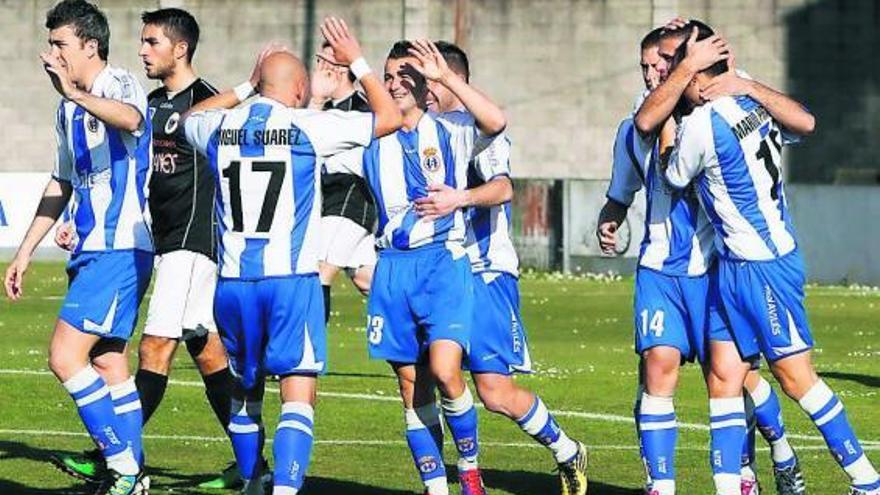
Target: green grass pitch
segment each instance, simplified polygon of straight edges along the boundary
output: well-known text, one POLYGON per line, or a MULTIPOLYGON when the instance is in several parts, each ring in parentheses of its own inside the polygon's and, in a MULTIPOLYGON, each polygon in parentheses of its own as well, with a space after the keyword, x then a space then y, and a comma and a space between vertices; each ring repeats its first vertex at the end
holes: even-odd
MULTIPOLYGON (((590 446, 591 495, 637 494, 644 479, 630 417, 636 379, 636 357, 632 351, 631 280, 609 282, 550 275, 526 275, 521 284, 524 317, 537 374, 519 378, 520 382, 541 395, 569 434, 590 446)), ((403 440, 403 415, 395 399, 396 383, 386 364, 367 360, 363 301, 345 280, 334 288, 334 315, 329 329, 330 373, 320 381, 315 446, 305 493, 335 495, 373 494, 398 495, 420 493, 420 485, 403 440)), ((52 450, 78 451, 90 446, 70 399, 46 369, 47 343, 66 283, 61 263, 35 263, 27 275, 24 300, 14 305, 0 299, 0 495, 83 493, 82 485, 54 470, 45 460, 52 450)), ((880 291, 869 289, 810 287, 807 304, 818 345, 815 358, 821 374, 841 396, 873 462, 880 463, 880 397, 880 341, 880 291)), ((166 398, 146 430, 145 444, 155 493, 196 494, 195 486, 232 460, 232 452, 204 397, 197 372, 185 350, 178 353, 166 398)), ((557 493, 552 457, 504 418, 481 411, 482 464, 490 494, 535 495, 557 493)), ((677 462, 680 493, 708 495, 712 492, 707 450, 707 402, 697 367, 684 368, 676 405, 682 424, 677 462)), ((784 413, 792 441, 802 460, 811 495, 845 494, 847 481, 796 404, 784 399, 784 413)), ((278 412, 277 385, 271 383, 264 410, 267 431, 271 437, 278 412)), ((774 493, 766 446, 759 438, 759 466, 766 493, 774 493)), ((446 461, 455 459, 452 444, 447 441, 446 461)))

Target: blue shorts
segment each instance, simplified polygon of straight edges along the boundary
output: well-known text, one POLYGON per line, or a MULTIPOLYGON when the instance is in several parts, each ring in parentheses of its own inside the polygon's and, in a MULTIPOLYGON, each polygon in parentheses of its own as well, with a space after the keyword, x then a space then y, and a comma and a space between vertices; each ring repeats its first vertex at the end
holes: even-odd
POLYGON ((74 255, 70 260, 66 268, 69 279, 68 291, 58 317, 82 332, 96 335, 105 338, 128 340, 131 336, 137 323, 139 305, 149 285, 153 266, 153 253, 139 250, 123 250, 119 251, 85 252, 74 255))
POLYGON ((322 289, 317 275, 304 275, 248 281, 233 279, 219 279, 214 300, 215 319, 230 360, 230 367, 246 389, 252 389, 265 374, 284 376, 299 374, 323 374, 326 370, 326 335, 322 289))
POLYGON ((732 338, 718 312, 709 302, 709 287, 711 274, 693 277, 668 275, 646 268, 638 268, 636 275, 634 305, 635 349, 638 354, 657 346, 666 346, 678 349, 684 360, 706 362, 709 340, 730 341, 732 338))
POLYGON ((468 353, 473 309, 473 277, 467 256, 454 259, 450 251, 442 246, 429 246, 409 251, 385 249, 380 252, 373 279, 367 308, 368 316, 367 334, 370 358, 410 364, 422 362, 431 343, 440 340, 450 340, 457 343, 468 353))
POLYGON ((528 373, 532 371, 525 330, 520 312, 518 279, 509 273, 499 272, 474 273, 474 316, 470 342, 470 351, 464 366, 474 373, 493 373, 509 375, 515 372, 528 373))
POLYGON ((735 341, 743 358, 756 358, 761 352, 769 362, 810 350, 814 345, 804 305, 804 294, 805 274, 802 260, 797 250, 778 259, 769 261, 751 261, 719 260, 719 292, 724 312, 732 328, 735 341))

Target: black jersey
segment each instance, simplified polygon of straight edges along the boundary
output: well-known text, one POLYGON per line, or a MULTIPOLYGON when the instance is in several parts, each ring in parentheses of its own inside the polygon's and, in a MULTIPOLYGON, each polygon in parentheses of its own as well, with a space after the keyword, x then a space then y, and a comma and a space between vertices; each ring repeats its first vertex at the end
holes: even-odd
MULTIPOLYGON (((339 173, 326 174, 322 174, 322 216, 339 216, 347 218, 360 225, 370 232, 374 230, 376 219, 376 208, 369 187, 364 179, 353 174, 339 173)), ((346 111, 353 111, 370 112, 371 110, 365 98, 356 90, 352 95, 338 102, 326 102, 324 110, 334 109, 346 111)))
POLYGON ((156 254, 161 254, 181 249, 197 252, 214 259, 216 243, 213 210, 215 182, 206 158, 195 152, 185 138, 183 126, 179 125, 180 116, 195 104, 217 93, 216 89, 199 78, 187 88, 171 96, 163 86, 149 94, 148 100, 151 116, 153 143, 152 173, 149 183, 149 203, 156 254))

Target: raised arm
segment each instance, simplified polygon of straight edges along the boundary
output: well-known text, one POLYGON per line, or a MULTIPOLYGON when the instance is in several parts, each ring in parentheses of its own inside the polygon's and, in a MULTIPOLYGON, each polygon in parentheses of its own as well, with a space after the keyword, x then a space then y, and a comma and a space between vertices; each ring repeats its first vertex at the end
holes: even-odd
POLYGON ((277 43, 272 42, 265 46, 258 55, 251 73, 249 79, 234 88, 228 89, 201 101, 193 106, 182 116, 181 121, 193 113, 217 109, 230 109, 235 107, 255 93, 256 89, 259 85, 262 62, 267 57, 273 53, 281 51, 286 51, 287 47, 277 43))
POLYGON ((726 41, 717 34, 700 41, 696 41, 698 31, 695 27, 687 43, 687 55, 673 70, 667 79, 655 90, 650 93, 637 112, 634 118, 635 125, 639 132, 645 135, 655 133, 670 116, 686 88, 696 74, 717 62, 728 58, 729 52, 726 41))
POLYGON ((425 77, 430 80, 438 82, 450 90, 473 116, 480 131, 489 136, 493 136, 503 131, 507 124, 506 118, 502 110, 484 94, 472 87, 459 76, 451 70, 434 43, 428 40, 414 40, 410 52, 420 63, 414 68, 425 77))
POLYGON ((12 261, 6 270, 4 284, 7 297, 14 301, 21 297, 23 286, 23 278, 35 249, 53 226, 64 210, 71 196, 72 188, 69 182, 61 181, 54 177, 50 179, 45 189, 30 226, 12 261))
POLYGON ((403 122, 400 110, 377 76, 371 70, 364 59, 361 48, 357 40, 350 32, 344 21, 330 16, 321 24, 321 32, 334 51, 334 57, 340 64, 348 65, 364 90, 368 103, 374 114, 374 137, 378 138, 393 133, 401 127, 403 122))
POLYGON ((814 133, 816 124, 815 118, 806 108, 794 99, 759 82, 739 76, 732 68, 728 73, 716 77, 705 87, 701 91, 701 96, 707 100, 713 100, 723 96, 730 96, 745 95, 751 97, 764 107, 770 113, 772 117, 788 130, 796 134, 804 136, 814 133))
POLYGON ((113 99, 95 96, 75 86, 70 79, 66 70, 62 66, 59 58, 47 52, 39 54, 44 66, 57 92, 68 100, 72 101, 106 124, 114 128, 131 133, 134 133, 141 129, 144 123, 144 117, 138 109, 131 104, 113 99))

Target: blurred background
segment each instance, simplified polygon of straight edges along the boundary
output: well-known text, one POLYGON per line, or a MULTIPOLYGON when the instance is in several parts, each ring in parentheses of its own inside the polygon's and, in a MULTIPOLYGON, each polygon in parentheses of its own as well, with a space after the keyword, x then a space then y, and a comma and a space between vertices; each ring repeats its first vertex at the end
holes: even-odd
MULTIPOLYGON (((787 191, 811 281, 880 285, 880 230, 876 225, 880 210, 880 143, 880 95, 875 50, 880 44, 880 0, 228 0, 97 1, 109 16, 111 31, 110 63, 130 69, 150 91, 158 84, 145 78, 138 55, 141 11, 177 6, 193 12, 203 31, 194 62, 200 75, 219 88, 231 87, 247 77, 259 48, 270 39, 284 41, 310 65, 321 40, 317 26, 325 15, 343 16, 361 41, 371 65, 378 71, 391 44, 398 39, 424 37, 454 41, 470 53, 473 84, 485 90, 506 109, 510 124, 508 132, 514 144, 512 165, 516 179, 515 236, 524 264, 543 270, 632 272, 643 230, 643 198, 638 200, 622 233, 619 257, 601 257, 593 234, 610 172, 611 147, 618 122, 627 115, 643 86, 638 65, 638 43, 644 34, 677 15, 707 22, 732 42, 738 66, 757 79, 798 99, 817 116, 817 132, 802 144, 786 150, 787 191)), ((0 27, 5 36, 0 48, 0 121, 4 122, 0 145, 0 257, 8 258, 26 230, 54 160, 53 118, 58 99, 36 55, 46 48, 45 12, 55 3, 50 0, 0 0, 0 27)), ((60 252, 47 247, 42 256, 60 256, 60 252)))

